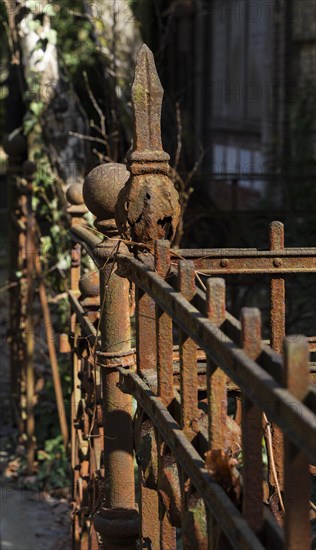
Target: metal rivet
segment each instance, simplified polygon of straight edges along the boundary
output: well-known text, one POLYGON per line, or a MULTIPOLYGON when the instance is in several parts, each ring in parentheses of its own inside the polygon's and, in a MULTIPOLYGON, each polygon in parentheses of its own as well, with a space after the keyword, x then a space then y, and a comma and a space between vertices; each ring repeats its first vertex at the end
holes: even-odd
POLYGON ((228 267, 229 263, 229 260, 227 259, 222 259, 220 263, 220 266, 224 268, 228 267))
POLYGON ((282 260, 279 258, 277 258, 273 260, 273 263, 274 267, 278 268, 282 266, 282 260))

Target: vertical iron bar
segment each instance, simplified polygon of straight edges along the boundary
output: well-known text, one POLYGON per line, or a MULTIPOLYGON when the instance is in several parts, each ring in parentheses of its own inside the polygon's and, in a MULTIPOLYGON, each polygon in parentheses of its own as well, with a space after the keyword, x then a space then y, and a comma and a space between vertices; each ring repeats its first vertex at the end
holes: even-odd
MULTIPOLYGON (((104 440, 104 461, 107 480, 106 485, 105 497, 106 507, 111 508, 134 508, 135 502, 132 427, 132 396, 124 395, 119 388, 119 374, 116 368, 102 368, 103 406, 104 440)), ((100 326, 102 351, 115 353, 129 351, 131 346, 130 320, 129 313, 129 282, 116 274, 113 270, 112 261, 100 274, 101 316, 100 326)))
MULTIPOLYGON (((208 410, 208 424, 209 450, 224 450, 225 448, 227 405, 226 375, 207 357, 207 388, 208 410)), ((207 281, 206 288, 206 312, 208 319, 218 327, 224 322, 226 310, 226 288, 224 279, 210 277, 207 281)), ((208 539, 209 549, 216 548, 215 537, 216 522, 208 509, 206 509, 208 539)))
MULTIPOLYGON (((157 355, 157 370, 158 394, 166 408, 170 405, 174 397, 173 380, 173 334, 172 319, 158 306, 156 306, 157 355)), ((155 242, 155 268, 158 275, 165 279, 170 269, 170 242, 166 240, 160 240, 155 242)), ((161 550, 168 550, 176 545, 176 530, 170 523, 167 513, 163 510, 163 516, 161 520, 161 550)), ((161 453, 163 448, 161 439, 158 434, 158 475, 161 476, 163 466, 161 453)))
MULTIPOLYGON (((132 396, 123 393, 119 387, 120 374, 111 359, 109 365, 105 362, 101 369, 103 409, 104 445, 104 460, 105 476, 103 505, 99 515, 94 518, 95 529, 102 534, 104 549, 109 550, 115 549, 130 550, 136 548, 136 541, 138 529, 138 516, 135 506, 135 484, 133 442, 132 396), (132 532, 128 532, 125 528, 128 521, 132 532)), ((107 257, 106 263, 100 271, 100 288, 101 310, 100 326, 101 342, 101 352, 115 356, 131 350, 131 342, 129 281, 117 275, 114 252, 117 247, 117 239, 109 238, 103 246, 104 253, 107 257)))
MULTIPOLYGON (((285 335, 285 280, 281 277, 271 277, 270 290, 270 319, 271 341, 271 346, 274 351, 281 354, 283 350, 283 342, 285 335)), ((279 427, 273 424, 271 427, 272 435, 272 445, 276 471, 280 488, 283 490, 283 480, 284 476, 283 465, 284 447, 283 434, 279 427)), ((278 221, 273 221, 270 226, 270 251, 284 250, 284 225, 278 221)), ((270 467, 269 470, 269 482, 272 487, 276 488, 276 483, 270 467)), ((274 258, 274 265, 279 266, 281 261, 279 258, 274 258)))
MULTIPOLYGON (((71 404, 71 457, 72 479, 72 497, 75 504, 77 497, 77 485, 79 478, 79 474, 78 465, 79 463, 77 430, 75 424, 79 402, 81 397, 78 374, 80 369, 80 360, 76 351, 81 332, 77 320, 76 313, 71 314, 70 326, 72 342, 72 351, 71 355, 72 367, 71 377, 72 375, 71 404)), ((79 294, 79 283, 81 271, 81 245, 77 243, 72 246, 71 255, 70 284, 71 291, 79 294)), ((72 541, 75 550, 80 550, 79 516, 76 509, 72 527, 72 541)), ((72 223, 76 222, 72 218, 72 223)))
POLYGON ((146 294, 141 289, 137 288, 135 289, 136 297, 136 336, 137 358, 137 368, 139 372, 154 368, 156 367, 156 320, 155 303, 153 299, 146 294))
MULTIPOLYGON (((187 336, 184 332, 180 330, 179 337, 180 367, 181 416, 181 426, 185 434, 189 440, 193 440, 195 435, 194 426, 198 417, 198 389, 197 366, 197 347, 194 341, 187 336)), ((186 300, 191 301, 194 297, 196 292, 194 263, 190 261, 181 260, 178 265, 178 289, 186 300)), ((181 468, 180 473, 182 531, 183 531, 185 525, 188 512, 188 499, 187 476, 181 468)), ((188 547, 189 542, 182 532, 182 544, 184 549, 188 547)), ((199 548, 198 540, 194 548, 199 548)))
MULTIPOLYGON (((172 319, 162 310, 156 305, 157 350, 157 367, 158 389, 158 394, 165 406, 170 405, 174 396, 173 385, 173 344, 172 319)), ((155 267, 156 271, 162 278, 166 278, 170 267, 170 242, 166 240, 160 240, 155 242, 155 267)))
MULTIPOLYGON (((309 513, 310 485, 309 461, 305 453, 301 450, 285 436, 284 457, 284 494, 285 516, 285 547, 289 550, 309 550, 311 547, 312 537, 309 513)), ((304 399, 308 391, 309 383, 309 355, 308 342, 306 338, 295 336, 296 337, 286 338, 284 344, 284 385, 295 398, 301 401, 304 399)))
MULTIPOLYGON (((148 369, 156 367, 157 342, 156 335, 156 307, 154 301, 146 294, 138 288, 135 289, 136 299, 136 336, 137 358, 137 369, 140 374, 148 369)), ((157 492, 144 486, 142 482, 142 472, 139 466, 138 484, 139 492, 139 499, 141 530, 141 540, 150 542, 152 550, 160 550, 161 539, 159 515, 159 496, 157 492)))
MULTIPOLYGON (((227 402, 226 379, 225 373, 218 368, 208 359, 207 364, 208 405, 208 415, 209 449, 225 449, 226 428, 227 402)), ((206 297, 207 313, 207 318, 219 328, 224 321, 226 309, 226 295, 225 280, 218 278, 208 278, 207 283, 206 297)))
MULTIPOLYGON (((258 533, 262 530, 263 522, 263 476, 262 453, 262 414, 259 408, 249 399, 243 393, 242 398, 242 440, 243 462, 243 514, 248 523, 253 530, 258 533)), ((259 310, 255 308, 243 308, 241 314, 241 345, 246 354, 256 362, 261 352, 262 343, 261 336, 261 315, 259 310)))
MULTIPOLYGON (((271 333, 271 347, 278 353, 282 353, 283 349, 283 342, 285 335, 285 282, 283 277, 271 277, 270 313, 271 333)), ((280 222, 276 221, 271 223, 270 228, 270 250, 273 251, 284 250, 284 225, 280 222)), ((277 268, 282 259, 274 258, 274 264, 277 268)))
MULTIPOLYGON (((179 339, 180 357, 180 376, 181 398, 181 421, 184 432, 190 440, 194 437, 195 433, 193 429, 194 423, 198 417, 198 405, 197 354, 197 347, 194 341, 187 336, 183 331, 180 331, 179 339)), ((195 270, 193 262, 181 260, 179 263, 178 282, 180 291, 185 299, 190 301, 194 298, 196 290, 195 281, 195 270)))

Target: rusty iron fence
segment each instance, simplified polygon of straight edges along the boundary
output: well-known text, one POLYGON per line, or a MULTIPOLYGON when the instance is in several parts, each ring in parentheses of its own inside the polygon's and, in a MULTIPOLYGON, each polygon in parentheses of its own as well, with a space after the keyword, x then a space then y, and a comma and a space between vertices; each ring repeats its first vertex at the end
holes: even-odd
POLYGON ((315 429, 316 395, 309 353, 314 350, 315 338, 285 337, 285 274, 316 272, 316 249, 285 249, 283 224, 274 221, 270 229, 270 249, 173 250, 170 245, 177 223, 178 212, 177 199, 168 176, 168 157, 161 147, 160 118, 162 92, 150 50, 143 46, 138 58, 132 94, 135 120, 134 146, 128 158, 128 170, 122 165, 100 166, 91 172, 84 183, 83 194, 86 205, 96 217, 96 232, 88 228, 83 217, 85 210, 78 185, 68 190, 72 223, 71 234, 73 241, 72 287, 69 296, 72 308, 73 404, 72 466, 74 474, 74 544, 79 548, 175 548, 182 543, 185 548, 311 548, 310 508, 310 471, 315 463, 315 429), (224 276, 228 275, 269 273, 271 282, 271 342, 264 343, 261 338, 260 310, 243 308, 239 322, 226 311, 224 276), (83 251, 93 258, 100 274, 100 287, 95 272, 80 272, 80 256, 83 251), (263 437, 269 464, 263 466, 263 437))
POLYGON ((270 226, 270 250, 246 249, 173 249, 171 243, 176 231, 180 213, 177 193, 169 176, 169 157, 162 149, 160 118, 163 93, 151 51, 144 45, 138 55, 132 98, 134 114, 134 140, 126 165, 110 164, 98 166, 86 178, 84 185, 75 182, 67 191, 67 211, 72 242, 70 291, 71 319, 70 334, 61 336, 61 351, 71 354, 72 382, 71 415, 71 456, 73 499, 73 549, 175 549, 276 548, 309 549, 312 541, 311 514, 316 512, 311 499, 311 475, 316 474, 316 407, 315 368, 310 356, 316 349, 316 337, 285 336, 285 274, 316 273, 316 248, 285 248, 283 225, 277 221, 270 226), (252 276, 261 272, 270 276, 270 341, 262 341, 260 311, 256 308, 243 308, 238 321, 226 309, 225 277, 238 274, 252 276), (86 215, 89 210, 95 217, 94 227, 89 227, 86 215), (95 267, 86 262, 89 256, 95 267))

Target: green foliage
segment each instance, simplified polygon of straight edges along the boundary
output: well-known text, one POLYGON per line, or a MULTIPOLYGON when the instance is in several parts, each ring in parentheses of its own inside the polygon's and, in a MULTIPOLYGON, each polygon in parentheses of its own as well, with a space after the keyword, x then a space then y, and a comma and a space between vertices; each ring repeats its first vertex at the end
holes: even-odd
MULTIPOLYGON (((38 450, 37 452, 38 470, 35 483, 31 486, 42 490, 49 490, 59 488, 68 488, 70 483, 69 466, 69 461, 63 445, 62 435, 61 437, 53 383, 50 377, 46 379, 44 389, 39 393, 38 401, 35 407, 35 432, 38 450)), ((59 367, 61 378, 66 414, 69 422, 70 408, 70 395, 71 381, 69 371, 69 365, 68 361, 63 362, 59 360, 59 367)), ((65 323, 68 312, 68 301, 64 300, 58 312, 58 320, 60 324, 65 323)), ((50 369, 49 364, 46 369, 50 369)), ((67 325, 69 321, 67 318, 67 325)))
POLYGON ((38 475, 38 480, 46 489, 57 488, 62 488, 70 486, 69 477, 69 471, 68 460, 61 436, 45 441, 45 445, 44 452, 40 453, 38 457, 39 462, 38 475))
POLYGON ((68 490, 70 486, 69 463, 63 444, 61 435, 54 438, 46 440, 45 443, 44 449, 38 452, 38 472, 36 478, 36 480, 27 478, 21 482, 23 488, 28 488, 33 490, 50 491, 60 489, 68 490))
POLYGON ((64 0, 55 7, 55 16, 51 22, 52 27, 56 33, 56 42, 61 60, 64 62, 65 68, 74 85, 82 83, 82 71, 95 64, 96 58, 96 50, 95 45, 92 39, 92 30, 91 23, 83 16, 79 16, 84 13, 83 6, 81 1, 64 0))

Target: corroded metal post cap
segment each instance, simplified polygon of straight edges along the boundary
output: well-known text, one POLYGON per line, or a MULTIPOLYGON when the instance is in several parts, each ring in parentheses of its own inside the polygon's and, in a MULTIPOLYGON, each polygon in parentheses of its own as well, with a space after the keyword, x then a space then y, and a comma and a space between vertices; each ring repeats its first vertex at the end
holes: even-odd
POLYGON ((97 166, 91 171, 84 180, 83 191, 83 195, 84 201, 87 207, 96 217, 96 226, 98 226, 107 220, 112 220, 114 217, 115 207, 119 193, 129 179, 129 173, 125 165, 116 163, 110 163, 97 166))
POLYGON ((178 193, 168 175, 170 170, 169 163, 169 155, 163 150, 161 136, 161 114, 163 91, 156 69, 153 54, 145 44, 140 50, 138 54, 134 80, 132 88, 132 100, 134 116, 134 137, 133 148, 127 157, 128 165, 131 176, 128 182, 119 195, 115 216, 118 229, 125 238, 141 243, 150 243, 158 239, 173 240, 179 220, 180 210, 178 193))
POLYGON ((79 206, 83 204, 84 204, 83 195, 83 184, 79 182, 75 183, 74 183, 69 186, 66 193, 66 197, 68 201, 71 205, 79 206))

